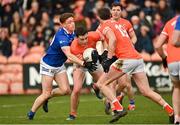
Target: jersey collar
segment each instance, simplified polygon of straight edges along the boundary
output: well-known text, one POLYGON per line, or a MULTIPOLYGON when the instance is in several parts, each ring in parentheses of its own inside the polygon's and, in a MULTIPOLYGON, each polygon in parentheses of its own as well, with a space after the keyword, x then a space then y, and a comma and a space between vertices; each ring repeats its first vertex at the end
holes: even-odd
POLYGON ((70 33, 69 33, 67 29, 63 27, 63 31, 64 30, 66 34, 72 34, 70 33))

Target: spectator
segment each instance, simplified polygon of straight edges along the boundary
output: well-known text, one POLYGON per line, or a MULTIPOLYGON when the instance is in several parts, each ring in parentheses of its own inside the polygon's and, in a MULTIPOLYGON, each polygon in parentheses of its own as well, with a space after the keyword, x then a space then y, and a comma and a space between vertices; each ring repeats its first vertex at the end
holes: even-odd
POLYGON ((23 42, 27 43, 28 47, 31 47, 33 45, 29 42, 30 40, 29 39, 30 35, 29 34, 31 33, 29 33, 27 25, 24 24, 21 29, 21 32, 19 34, 19 41, 25 41, 23 42))
POLYGON ((53 24, 52 20, 50 20, 50 18, 47 12, 43 12, 42 15, 41 21, 40 24, 42 28, 42 34, 43 32, 42 36, 43 34, 43 40, 41 41, 41 45, 43 45, 46 49, 49 45, 49 41, 53 34, 53 26, 52 28, 53 24), (42 43, 43 42, 45 43, 42 43))
POLYGON ((150 54, 153 54, 154 53, 154 49, 153 44, 151 38, 148 34, 148 33, 150 30, 148 27, 143 25, 143 27, 142 25, 140 29, 141 35, 140 33, 139 41, 141 42, 142 48, 141 49, 143 50, 139 50, 140 52, 144 51, 150 54))
POLYGON ((22 21, 18 12, 16 12, 18 11, 14 12, 13 17, 13 21, 10 25, 10 33, 19 33, 21 28, 22 21))
POLYGON ((150 28, 152 27, 152 18, 151 20, 152 17, 148 15, 147 14, 146 16, 144 11, 140 11, 139 14, 140 21, 141 25, 145 25, 150 28))
POLYGON ((35 39, 33 41, 33 46, 40 45, 45 46, 44 37, 42 31, 43 33, 43 28, 39 25, 37 26, 36 27, 35 39))
POLYGON ((53 34, 58 31, 58 30, 60 27, 60 22, 59 21, 60 15, 54 15, 53 20, 53 26, 54 24, 53 29, 53 34))
POLYGON ((151 0, 145 0, 144 4, 144 8, 142 10, 144 11, 145 15, 147 15, 152 16, 154 12, 153 7, 152 9, 152 4, 151 0))
POLYGON ((163 23, 165 23, 166 22, 174 16, 173 12, 167 4, 166 0, 159 0, 158 7, 157 11, 158 11, 162 18, 163 23))
POLYGON ((161 15, 159 13, 155 13, 154 16, 153 23, 154 35, 156 36, 160 34, 164 25, 164 23, 163 23, 161 15))
MULTIPOLYGON (((17 44, 13 44, 13 49, 12 47, 13 51, 12 55, 23 57, 28 53, 28 48, 26 43, 24 42, 26 41, 18 41, 18 43, 17 44)), ((13 37, 14 37, 18 38, 18 34, 14 33, 10 36, 13 37)))
POLYGON ((1 28, 0 31, 0 35, 1 33, 0 38, 0 54, 2 54, 2 55, 7 57, 11 56, 12 52, 12 44, 8 37, 8 29, 6 28, 1 28))
POLYGON ((3 6, 3 9, 1 17, 2 15, 2 25, 5 27, 9 27, 9 26, 12 22, 12 16, 13 14, 12 9, 10 4, 7 4, 3 6))
POLYGON ((130 20, 133 15, 138 15, 140 9, 138 5, 134 4, 134 2, 132 1, 130 2, 128 2, 126 9, 126 10, 128 14, 127 19, 129 19, 130 20))
POLYGON ((30 13, 31 13, 29 17, 29 18, 34 17, 36 21, 40 21, 41 17, 41 13, 39 9, 39 3, 37 1, 33 1, 31 5, 30 13))

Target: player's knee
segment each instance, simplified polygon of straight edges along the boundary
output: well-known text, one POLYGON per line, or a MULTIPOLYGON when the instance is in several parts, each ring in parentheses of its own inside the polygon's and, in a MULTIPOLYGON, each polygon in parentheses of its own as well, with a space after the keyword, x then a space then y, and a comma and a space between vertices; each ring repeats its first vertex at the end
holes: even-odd
POLYGON ((43 94, 42 94, 45 99, 47 99, 51 97, 51 91, 46 91, 48 92, 43 92, 43 94))
POLYGON ((126 82, 122 82, 118 85, 122 88, 126 88, 127 86, 126 82))
POLYGON ((146 97, 149 97, 149 92, 151 91, 143 89, 139 91, 141 92, 141 94, 146 97))
POLYGON ((61 90, 62 95, 67 95, 71 93, 71 89, 68 87, 62 87, 61 90))
POLYGON ((66 88, 65 90, 64 88, 64 94, 67 95, 71 94, 71 89, 70 88, 66 88))
POLYGON ((74 88, 73 91, 74 94, 79 94, 81 89, 82 88, 74 88))
POLYGON ((126 87, 129 91, 132 87, 130 84, 127 84, 126 87))
POLYGON ((98 83, 96 83, 96 86, 100 89, 102 89, 103 85, 98 83))

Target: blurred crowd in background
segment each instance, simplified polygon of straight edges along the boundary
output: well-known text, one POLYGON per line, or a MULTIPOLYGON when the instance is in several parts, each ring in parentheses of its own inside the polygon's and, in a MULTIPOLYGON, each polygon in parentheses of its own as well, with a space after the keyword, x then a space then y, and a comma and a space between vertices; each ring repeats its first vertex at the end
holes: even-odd
POLYGON ((36 47, 42 48, 42 54, 47 48, 53 35, 58 29, 60 27, 59 22, 59 17, 61 13, 68 12, 73 12, 75 15, 76 26, 83 23, 87 26, 88 30, 96 30, 99 23, 96 17, 96 13, 99 8, 106 7, 110 7, 112 2, 120 2, 123 7, 122 14, 122 18, 128 19, 132 24, 134 29, 137 36, 137 42, 134 47, 141 53, 146 53, 151 55, 155 53, 153 45, 161 31, 166 21, 173 17, 175 13, 173 9, 173 0, 110 0, 49 0, 0 0, 0 54, 6 57, 14 56, 19 56, 23 58, 29 54, 31 48, 36 47))

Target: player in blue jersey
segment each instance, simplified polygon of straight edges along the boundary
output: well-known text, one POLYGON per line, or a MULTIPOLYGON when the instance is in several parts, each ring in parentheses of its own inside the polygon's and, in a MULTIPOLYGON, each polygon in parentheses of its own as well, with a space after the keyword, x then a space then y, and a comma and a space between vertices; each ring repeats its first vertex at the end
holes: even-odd
POLYGON ((96 70, 96 65, 92 62, 86 62, 78 58, 70 52, 70 45, 75 36, 74 32, 75 26, 74 18, 72 13, 65 13, 60 16, 60 22, 62 27, 57 31, 52 40, 51 44, 48 49, 46 54, 45 54, 41 60, 40 65, 40 73, 42 76, 42 94, 38 97, 36 99, 31 109, 28 113, 28 119, 32 120, 36 112, 40 106, 42 106, 45 101, 49 98, 50 98, 52 90, 52 84, 53 80, 55 80, 59 87, 61 93, 58 93, 62 95, 69 94, 71 92, 65 67, 64 64, 66 61, 68 59, 74 63, 76 63, 90 70, 96 70))
POLYGON ((177 19, 177 20, 175 28, 173 35, 173 45, 177 46, 175 47, 180 47, 180 15, 177 19))

